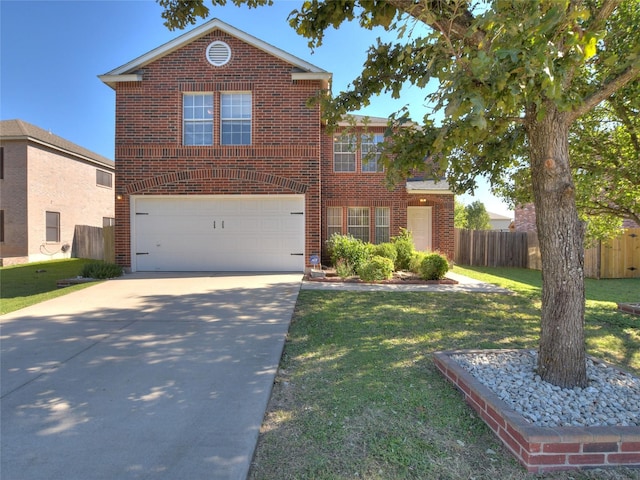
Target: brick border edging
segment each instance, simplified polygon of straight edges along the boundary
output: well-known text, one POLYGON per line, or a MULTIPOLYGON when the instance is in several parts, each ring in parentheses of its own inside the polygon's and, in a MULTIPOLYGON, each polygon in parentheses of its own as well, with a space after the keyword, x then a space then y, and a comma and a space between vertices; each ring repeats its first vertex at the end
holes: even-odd
MULTIPOLYGON (((482 384, 450 357, 454 354, 487 353, 487 350, 456 350, 435 352, 433 358, 436 367, 464 396, 465 401, 470 405, 528 472, 537 473, 565 470, 611 467, 629 467, 640 468, 640 427, 542 427, 533 425, 521 415, 512 409, 493 392, 482 384)), ((489 350, 494 353, 515 351, 511 349, 489 350)))
POLYGON ((623 312, 635 315, 640 315, 640 303, 618 303, 618 310, 623 311, 623 312))

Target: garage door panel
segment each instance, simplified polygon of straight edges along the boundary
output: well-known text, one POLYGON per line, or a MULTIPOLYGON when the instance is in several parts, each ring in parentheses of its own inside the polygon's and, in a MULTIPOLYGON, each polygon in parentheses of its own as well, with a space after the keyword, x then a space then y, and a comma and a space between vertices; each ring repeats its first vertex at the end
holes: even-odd
POLYGON ((136 199, 132 220, 135 224, 133 240, 136 270, 146 271, 304 271, 304 227, 304 215, 296 214, 304 211, 304 197, 297 195, 284 196, 209 196, 187 197, 182 196, 140 197, 136 199))

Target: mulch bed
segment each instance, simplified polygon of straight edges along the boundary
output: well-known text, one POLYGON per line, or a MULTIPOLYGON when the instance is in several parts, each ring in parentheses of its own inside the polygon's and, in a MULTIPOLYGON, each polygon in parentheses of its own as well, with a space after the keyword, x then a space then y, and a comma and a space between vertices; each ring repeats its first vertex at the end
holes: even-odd
POLYGON ((426 285, 433 284, 455 285, 460 282, 447 278, 440 280, 424 280, 412 273, 408 272, 395 272, 393 278, 375 282, 366 282, 362 280, 357 276, 344 278, 339 277, 334 271, 328 270, 324 270, 325 277, 315 277, 309 274, 305 275, 305 280, 316 282, 343 283, 392 284, 414 284, 418 285, 422 284, 426 285))

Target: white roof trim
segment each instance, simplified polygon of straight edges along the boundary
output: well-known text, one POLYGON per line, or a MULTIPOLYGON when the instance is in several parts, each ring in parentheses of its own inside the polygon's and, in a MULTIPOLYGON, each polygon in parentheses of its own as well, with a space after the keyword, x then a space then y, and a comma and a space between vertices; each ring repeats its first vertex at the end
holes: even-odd
POLYGON ((141 74, 134 74, 114 75, 104 74, 97 77, 104 83, 113 87, 115 83, 122 82, 131 82, 142 81, 143 77, 141 74))
POLYGON ((265 52, 283 60, 307 72, 331 74, 324 70, 240 30, 216 18, 213 19, 186 33, 111 71, 98 77, 102 80, 105 77, 126 75, 178 49, 194 40, 203 36, 214 30, 218 29, 243 41, 265 52))
POLYGON ((406 181, 406 189, 408 194, 449 194, 453 195, 453 192, 450 190, 447 182, 443 180, 438 181, 430 180, 414 181, 406 181))

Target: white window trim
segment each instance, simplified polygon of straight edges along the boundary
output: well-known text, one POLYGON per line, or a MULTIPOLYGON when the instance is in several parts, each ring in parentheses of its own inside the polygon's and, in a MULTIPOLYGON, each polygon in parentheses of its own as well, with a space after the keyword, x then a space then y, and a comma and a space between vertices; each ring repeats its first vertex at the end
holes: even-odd
POLYGON ((370 220, 371 222, 371 211, 370 207, 347 207, 347 233, 368 243, 371 239, 370 220), (352 218, 356 218, 361 219, 365 217, 363 216, 352 217, 350 214, 351 211, 357 209, 368 214, 366 216, 367 221, 366 225, 352 225, 350 222, 352 218), (366 229, 367 233, 367 237, 366 239, 361 236, 356 236, 351 233, 351 228, 358 229, 366 229))
POLYGON ((252 91, 224 91, 220 93, 219 99, 220 107, 220 145, 229 146, 236 146, 253 145, 253 129, 254 125, 253 116, 254 109, 253 104, 254 99, 252 91), (249 118, 239 117, 223 117, 223 97, 226 95, 237 95, 235 94, 245 95, 249 95, 251 100, 251 109, 249 118), (223 143, 223 125, 225 121, 239 121, 244 122, 248 121, 250 125, 249 139, 249 143, 245 144, 241 143, 240 144, 230 143, 223 143))
POLYGON ((197 92, 187 91, 182 93, 181 113, 182 119, 182 145, 192 147, 209 147, 215 145, 215 139, 213 126, 215 117, 215 97, 214 93, 209 91, 203 92, 197 92), (185 105, 184 104, 184 99, 188 96, 211 96, 212 104, 211 108, 212 110, 211 118, 203 119, 196 119, 192 118, 187 120, 191 123, 211 124, 211 132, 212 138, 210 144, 199 143, 191 144, 186 143, 186 130, 185 126, 187 121, 184 114, 185 105))
MULTIPOLYGON (((333 169, 334 173, 353 173, 357 172, 357 141, 355 135, 349 135, 341 134, 334 137, 333 142, 333 169), (352 156, 353 160, 353 170, 340 170, 336 169, 336 155, 345 156, 352 156), (343 144, 347 144, 352 147, 352 151, 346 151, 336 152, 336 143, 343 144)), ((340 163, 342 164, 346 163, 341 161, 340 163)))

